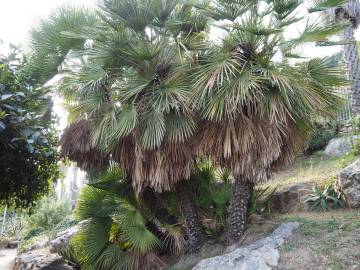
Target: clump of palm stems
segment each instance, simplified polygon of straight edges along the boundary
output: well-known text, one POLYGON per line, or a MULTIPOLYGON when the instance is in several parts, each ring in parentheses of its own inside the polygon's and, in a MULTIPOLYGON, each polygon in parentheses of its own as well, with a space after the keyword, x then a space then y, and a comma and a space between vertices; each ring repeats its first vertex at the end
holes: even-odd
POLYGON ((216 166, 230 168, 233 179, 227 219, 229 241, 238 241, 244 231, 250 197, 254 185, 267 180, 272 170, 290 162, 305 149, 313 130, 311 119, 315 116, 334 117, 342 102, 333 90, 345 85, 343 69, 334 67, 330 58, 307 58, 301 49, 314 44, 330 44, 329 39, 347 26, 342 23, 319 20, 317 13, 343 4, 342 0, 316 1, 304 16, 298 13, 305 1, 300 0, 235 0, 194 1, 166 0, 99 0, 96 12, 83 13, 75 10, 62 10, 33 33, 34 62, 40 54, 63 68, 63 80, 59 88, 66 99, 74 122, 62 142, 64 153, 85 168, 94 161, 104 162, 102 158, 116 160, 138 195, 147 187, 157 192, 176 190, 186 224, 188 241, 193 251, 199 250, 203 233, 198 221, 199 215, 186 191, 185 183, 191 176, 195 160, 203 156, 209 157, 216 166), (90 131, 83 136, 71 136, 81 121, 86 121, 90 131), (95 149, 94 156, 81 149, 95 149), (288 35, 295 28, 300 29, 298 34, 288 35))
MULTIPOLYGON (((228 208, 232 192, 232 185, 233 177, 229 169, 225 168, 219 168, 207 159, 202 158, 198 161, 195 166, 189 183, 194 201, 202 217, 202 223, 209 235, 213 237, 218 237, 223 233, 227 225, 228 213, 228 208)), ((271 213, 271 201, 277 188, 265 187, 261 185, 254 187, 252 190, 249 205, 249 215, 254 214, 264 215, 271 213)))

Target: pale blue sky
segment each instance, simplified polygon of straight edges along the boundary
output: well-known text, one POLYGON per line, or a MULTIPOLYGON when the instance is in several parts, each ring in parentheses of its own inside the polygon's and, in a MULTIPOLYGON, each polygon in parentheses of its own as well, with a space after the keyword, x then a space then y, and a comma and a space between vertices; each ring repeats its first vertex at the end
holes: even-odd
POLYGON ((94 4, 94 0, 0 0, 1 4, 0 27, 0 38, 6 43, 11 42, 17 45, 21 44, 25 46, 30 27, 38 22, 42 18, 46 18, 49 13, 61 4, 72 4, 89 6, 94 4))

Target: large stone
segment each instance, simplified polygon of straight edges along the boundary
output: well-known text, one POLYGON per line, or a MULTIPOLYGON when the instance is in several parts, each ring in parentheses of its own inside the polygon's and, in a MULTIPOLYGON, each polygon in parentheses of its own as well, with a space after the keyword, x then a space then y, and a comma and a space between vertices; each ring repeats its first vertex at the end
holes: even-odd
POLYGON ((14 265, 13 270, 68 270, 73 269, 66 265, 64 259, 60 256, 55 254, 51 254, 46 250, 35 250, 37 251, 32 251, 22 254, 15 258, 15 262, 14 265))
POLYGON ((338 184, 345 197, 347 203, 350 207, 355 208, 360 207, 360 159, 359 159, 341 171, 339 177, 338 184))
POLYGON ((324 151, 325 154, 329 156, 333 156, 337 157, 342 156, 346 154, 352 150, 353 145, 356 140, 360 139, 360 135, 353 135, 355 136, 350 136, 335 138, 331 139, 324 151))
POLYGON ((65 246, 69 244, 68 243, 72 236, 78 232, 81 225, 81 223, 78 224, 66 230, 59 233, 58 233, 56 238, 50 241, 49 246, 50 246, 50 250, 52 253, 59 252, 60 249, 65 246))
POLYGON ((272 234, 265 238, 261 239, 250 245, 238 248, 231 252, 223 255, 202 260, 192 270, 270 270, 278 265, 278 263, 280 256, 278 249, 284 242, 285 239, 292 235, 293 231, 299 227, 299 222, 292 222, 290 223, 283 224, 275 230, 272 234))
POLYGON ((307 206, 304 202, 309 195, 313 193, 313 189, 314 183, 300 183, 288 186, 281 190, 274 193, 271 202, 270 201, 272 211, 282 213, 286 213, 306 210, 307 206))
POLYGON ((19 251, 21 250, 22 253, 27 253, 27 252, 36 250, 46 248, 48 246, 48 242, 47 237, 44 236, 44 239, 38 239, 38 241, 25 248, 23 247, 21 241, 19 244, 19 251))

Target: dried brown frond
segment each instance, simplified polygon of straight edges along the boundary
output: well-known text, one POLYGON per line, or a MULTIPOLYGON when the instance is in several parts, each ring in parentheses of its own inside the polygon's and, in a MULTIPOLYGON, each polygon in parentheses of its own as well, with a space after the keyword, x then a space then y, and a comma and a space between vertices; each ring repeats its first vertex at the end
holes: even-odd
POLYGON ((71 161, 75 161, 81 169, 87 170, 103 166, 107 161, 106 155, 96 148, 92 141, 91 136, 91 128, 90 123, 86 120, 80 120, 73 123, 66 128, 63 133, 60 141, 61 149, 61 157, 65 158, 69 158, 71 161))
POLYGON ((158 148, 154 150, 144 150, 141 145, 141 143, 137 137, 133 135, 130 135, 119 142, 112 153, 113 159, 120 164, 127 176, 132 179, 132 183, 134 188, 137 193, 140 193, 144 188, 148 186, 152 188, 157 192, 170 191, 175 187, 176 183, 184 179, 189 179, 193 165, 193 151, 191 145, 188 143, 177 144, 173 143, 165 142, 158 148))
POLYGON ((292 119, 288 118, 286 122, 271 121, 269 117, 256 115, 248 116, 242 114, 233 120, 227 120, 220 123, 209 122, 205 123, 198 139, 199 145, 198 154, 212 157, 215 162, 221 166, 227 167, 231 169, 234 177, 239 177, 255 183, 266 181, 269 177, 272 168, 289 162, 305 149, 306 139, 297 129, 292 119))
POLYGON ((129 252, 130 259, 130 263, 132 267, 132 269, 147 270, 164 269, 166 265, 165 262, 160 259, 155 253, 151 253, 141 254, 134 252, 129 252))

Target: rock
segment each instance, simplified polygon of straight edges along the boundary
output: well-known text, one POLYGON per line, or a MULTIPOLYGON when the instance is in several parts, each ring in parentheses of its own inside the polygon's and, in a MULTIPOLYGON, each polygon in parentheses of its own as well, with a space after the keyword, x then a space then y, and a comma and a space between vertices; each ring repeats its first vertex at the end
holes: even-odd
POLYGON ((49 253, 45 250, 39 250, 35 251, 32 251, 22 254, 15 258, 15 262, 14 265, 13 270, 70 270, 71 268, 65 264, 64 260, 61 256, 49 253))
POLYGON ((81 224, 81 223, 78 224, 68 229, 57 234, 57 236, 55 239, 51 240, 49 244, 51 252, 54 253, 58 252, 62 247, 67 245, 71 237, 79 231, 81 224))
POLYGON ((189 254, 182 256, 178 262, 174 265, 173 266, 174 269, 189 269, 198 263, 203 259, 216 256, 224 253, 226 248, 224 245, 217 243, 213 243, 207 242, 202 247, 198 253, 193 254, 189 254))
POLYGON ((359 159, 341 171, 340 174, 338 181, 338 185, 343 193, 345 197, 346 201, 349 206, 350 207, 355 208, 360 207, 360 159, 359 159))
POLYGON ((352 145, 354 144, 355 140, 360 139, 360 135, 353 135, 355 136, 350 136, 335 138, 331 139, 324 151, 325 154, 329 156, 333 156, 337 157, 342 156, 344 155, 352 150, 352 145))
POLYGON ((290 223, 283 224, 279 227, 268 237, 261 239, 250 245, 238 248, 231 252, 223 255, 202 260, 192 269, 195 270, 247 270, 269 270, 278 265, 278 263, 280 256, 278 249, 283 243, 284 239, 292 235, 293 231, 299 227, 299 222, 292 222, 290 223))
POLYGON ((309 195, 313 193, 313 189, 314 183, 300 183, 298 184, 294 184, 274 193, 272 198, 270 204, 272 211, 282 213, 286 213, 298 211, 306 210, 308 206, 304 202, 309 195))
POLYGON ((18 247, 20 242, 21 241, 11 241, 8 243, 7 244, 6 248, 13 249, 18 247))
POLYGON ((21 250, 22 253, 26 253, 30 251, 39 250, 37 249, 42 249, 48 246, 48 242, 47 239, 43 239, 25 248, 21 246, 21 241, 19 244, 19 251, 21 250))

